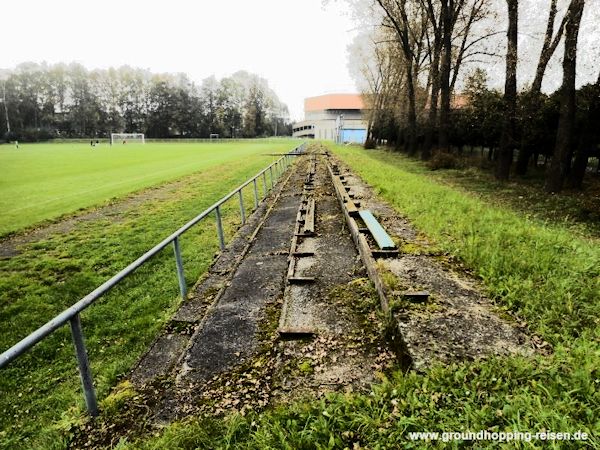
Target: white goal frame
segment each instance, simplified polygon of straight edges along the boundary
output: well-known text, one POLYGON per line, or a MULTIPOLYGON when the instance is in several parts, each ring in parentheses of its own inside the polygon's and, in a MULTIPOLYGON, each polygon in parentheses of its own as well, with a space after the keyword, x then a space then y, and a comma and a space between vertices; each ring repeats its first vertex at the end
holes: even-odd
POLYGON ((129 141, 139 142, 145 145, 145 135, 142 133, 111 133, 110 138, 110 145, 121 142, 125 143, 129 141))

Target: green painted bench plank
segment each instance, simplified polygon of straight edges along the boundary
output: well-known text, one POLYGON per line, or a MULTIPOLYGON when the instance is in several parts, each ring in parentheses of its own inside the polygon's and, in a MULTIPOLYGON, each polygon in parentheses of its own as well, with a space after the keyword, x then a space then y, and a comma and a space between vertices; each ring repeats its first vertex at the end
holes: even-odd
POLYGON ((395 249, 396 247, 393 241, 384 229, 373 215, 369 210, 360 210, 359 214, 361 218, 364 222, 371 233, 376 242, 380 249, 385 250, 391 249, 395 249))

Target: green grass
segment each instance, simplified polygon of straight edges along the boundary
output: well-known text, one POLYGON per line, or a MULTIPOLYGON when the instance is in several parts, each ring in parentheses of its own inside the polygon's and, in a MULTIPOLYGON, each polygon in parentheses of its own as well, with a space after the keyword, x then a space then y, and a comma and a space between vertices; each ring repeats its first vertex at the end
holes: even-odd
POLYGON ((101 144, 93 149, 88 143, 42 144, 21 144, 18 150, 12 145, 0 145, 0 166, 2 173, 0 180, 0 236, 79 209, 88 207, 131 192, 192 173, 218 166, 230 160, 252 158, 262 154, 291 148, 291 140, 273 143, 258 140, 240 143, 158 143, 115 145, 101 144))
POLYGON ((450 183, 451 175, 428 172, 421 164, 394 153, 364 150, 354 147, 333 147, 334 151, 435 244, 459 258, 482 278, 489 293, 497 302, 526 320, 531 330, 551 343, 554 351, 550 356, 490 358, 484 361, 435 367, 425 374, 398 372, 374 387, 370 395, 332 395, 325 400, 298 402, 244 417, 231 416, 224 420, 194 418, 169 426, 157 436, 123 444, 121 448, 254 448, 352 448, 356 443, 362 448, 582 448, 585 444, 572 442, 471 443, 411 442, 408 438, 409 431, 474 431, 569 432, 584 431, 592 435, 585 448, 600 448, 600 247, 597 237, 587 236, 565 224, 541 220, 516 209, 494 202, 494 194, 471 193, 450 183))
MULTIPOLYGON (((273 157, 260 155, 268 151, 290 150, 295 142, 276 144, 251 144, 241 151, 219 145, 210 148, 222 150, 221 162, 199 163, 197 172, 183 178, 178 190, 154 197, 150 195, 144 203, 117 215, 79 222, 69 233, 55 234, 37 242, 27 244, 19 255, 0 261, 0 348, 4 350, 105 281, 162 239, 271 162, 273 157)), ((64 448, 69 438, 70 418, 75 417, 84 409, 75 358, 67 326, 63 327, 23 356, 0 371, 0 448, 64 448)), ((144 351, 178 304, 178 287, 172 250, 170 246, 82 314, 82 323, 99 398, 103 399, 111 387, 125 374, 144 351)), ((188 285, 193 284, 208 267, 218 247, 214 221, 212 217, 188 231, 180 240, 188 285)), ((222 208, 226 237, 230 238, 239 224, 239 207, 235 198, 222 208)), ((245 190, 246 209, 251 210, 253 193, 251 188, 245 190)), ((190 148, 181 152, 193 155, 202 154, 202 147, 196 153, 190 148)), ((107 177, 118 179, 109 173, 107 177)))

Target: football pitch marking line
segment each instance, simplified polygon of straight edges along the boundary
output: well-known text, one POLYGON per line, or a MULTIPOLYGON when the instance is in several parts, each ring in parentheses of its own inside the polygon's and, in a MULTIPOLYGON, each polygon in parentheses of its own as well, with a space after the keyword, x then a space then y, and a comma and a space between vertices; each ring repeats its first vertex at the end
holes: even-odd
MULTIPOLYGON (((110 188, 133 181, 138 181, 146 179, 162 173, 170 172, 170 171, 192 166, 198 163, 191 163, 160 171, 156 171, 151 174, 129 179, 124 181, 119 181, 109 184, 104 184, 100 187, 92 188, 84 190, 79 190, 76 192, 58 197, 54 197, 46 200, 12 209, 7 212, 11 213, 33 208, 54 202, 58 202, 69 198, 76 197, 80 195, 96 191, 106 188, 110 188)), ((215 158, 208 160, 204 160, 203 162, 215 161, 215 158)), ((185 174, 181 176, 190 175, 195 172, 191 172, 189 174, 185 174)), ((164 182, 168 182, 170 180, 164 180, 164 182)), ((149 185, 141 189, 150 187, 149 185)), ((132 192, 127 192, 123 194, 128 194, 132 192)))

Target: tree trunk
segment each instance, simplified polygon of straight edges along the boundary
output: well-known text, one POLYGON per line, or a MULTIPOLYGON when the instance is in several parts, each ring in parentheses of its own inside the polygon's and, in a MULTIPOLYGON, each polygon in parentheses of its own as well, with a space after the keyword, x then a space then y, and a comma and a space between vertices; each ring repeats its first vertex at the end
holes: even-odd
POLYGON ((591 151, 597 144, 599 134, 596 129, 597 125, 600 120, 600 77, 594 87, 593 101, 592 100, 582 125, 578 147, 576 151, 572 169, 569 174, 567 182, 569 186, 576 189, 581 189, 583 185, 583 181, 585 176, 591 151))
POLYGON ((9 116, 8 111, 8 107, 6 99, 6 84, 7 83, 3 82, 3 102, 6 121, 7 133, 7 139, 11 140, 10 139, 11 131, 9 116))
POLYGON ((578 33, 585 0, 571 0, 567 13, 568 17, 565 29, 565 47, 563 61, 563 81, 561 89, 561 99, 560 114, 554 153, 546 174, 545 188, 547 192, 558 192, 562 189, 564 180, 571 167, 572 149, 576 107, 576 91, 575 87, 576 77, 576 62, 578 33))
POLYGON ((514 137, 517 91, 518 27, 518 0, 507 0, 509 22, 507 35, 508 39, 506 62, 506 73, 504 99, 505 111, 495 174, 496 178, 500 180, 508 180, 513 159, 514 137))
POLYGON ((441 102, 440 107, 439 142, 439 150, 443 152, 447 152, 449 148, 449 137, 450 103, 450 75, 451 67, 452 37, 452 12, 454 9, 454 0, 441 0, 442 32, 442 47, 440 77, 440 98, 441 102))
POLYGON ((437 108, 440 82, 439 81, 439 71, 441 44, 441 39, 436 35, 436 41, 434 44, 434 52, 431 70, 431 77, 432 79, 430 100, 428 116, 428 122, 425 136, 424 147, 422 153, 422 159, 426 160, 430 159, 437 122, 437 108))
POLYGON ((520 176, 526 175, 532 154, 532 149, 528 142, 526 134, 528 133, 525 125, 527 122, 532 120, 536 121, 538 112, 542 102, 541 103, 540 93, 532 91, 531 95, 524 107, 524 112, 521 118, 523 125, 521 141, 516 163, 515 168, 515 173, 520 176))
POLYGON ((581 189, 583 185, 583 181, 587 168, 589 157, 589 151, 590 147, 586 143, 579 147, 575 154, 575 158, 572 169, 569 174, 568 181, 569 186, 575 189, 581 189))
POLYGON ((408 103, 408 123, 406 141, 405 139, 406 150, 409 155, 413 155, 417 152, 416 139, 417 126, 416 113, 416 100, 414 78, 413 73, 412 60, 407 60, 407 81, 408 103))

